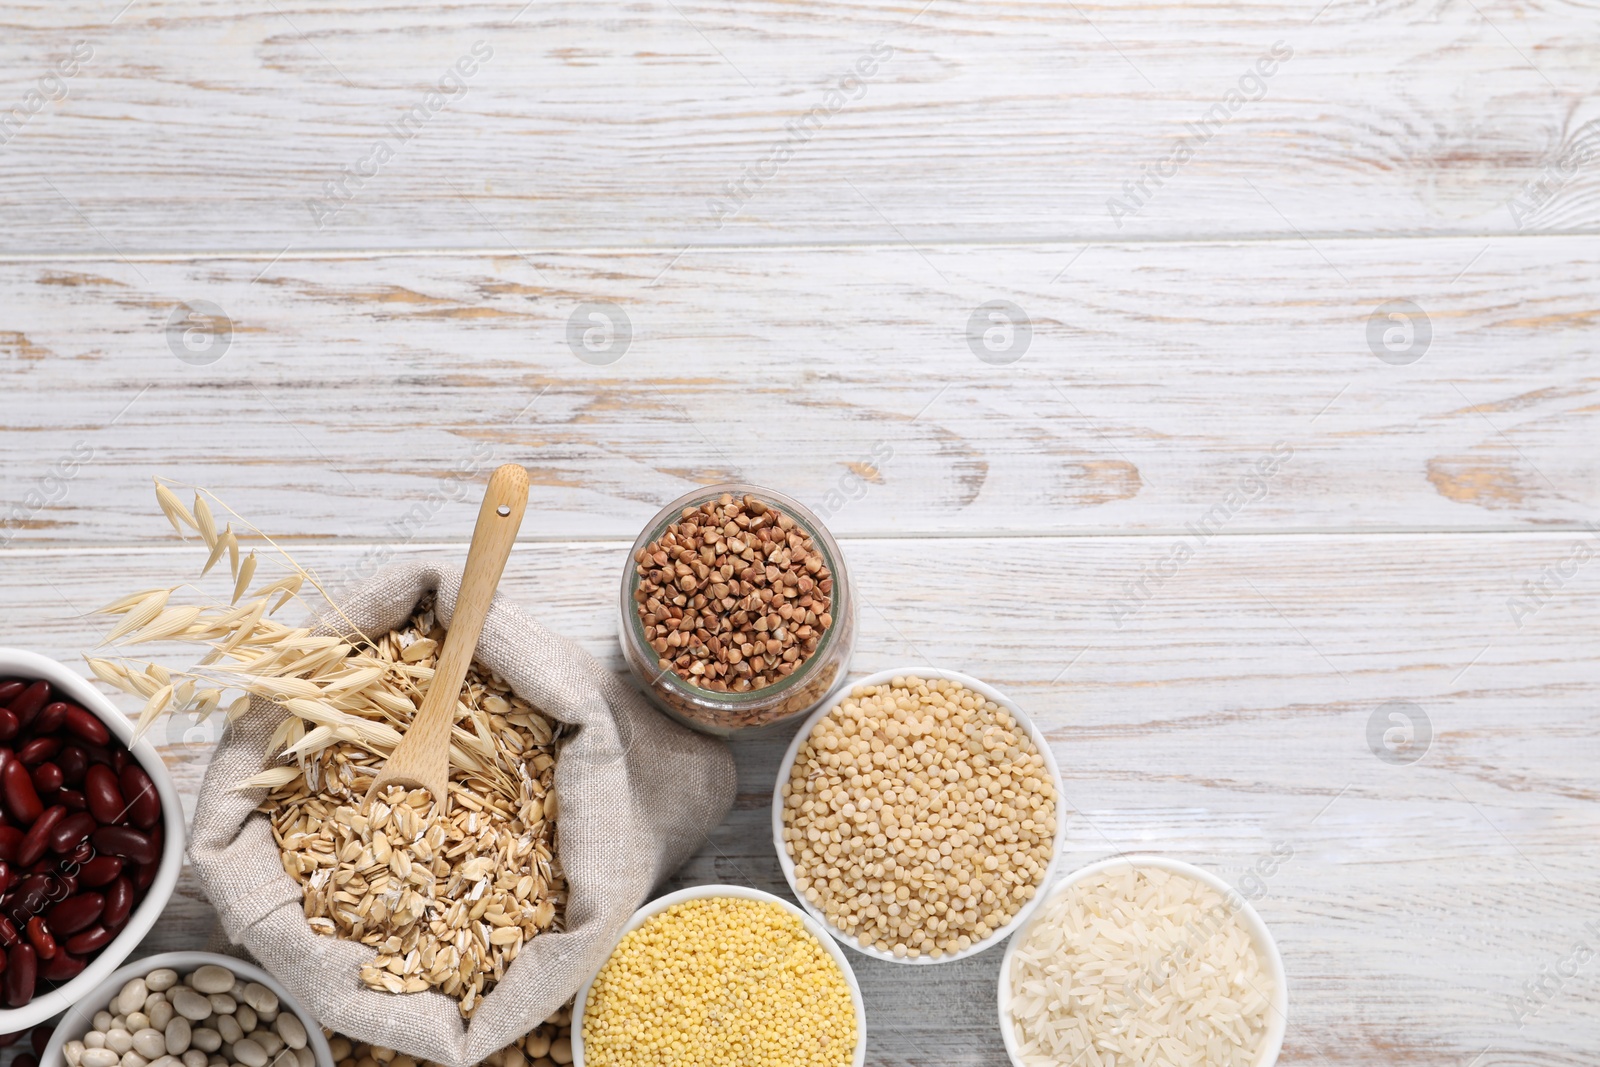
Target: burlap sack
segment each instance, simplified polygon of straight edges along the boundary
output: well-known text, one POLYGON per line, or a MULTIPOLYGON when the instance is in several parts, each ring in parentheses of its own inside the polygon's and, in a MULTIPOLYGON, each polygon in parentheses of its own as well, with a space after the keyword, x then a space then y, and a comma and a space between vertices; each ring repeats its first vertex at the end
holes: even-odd
MULTIPOLYGON (((570 886, 565 932, 545 934, 529 942, 466 1026, 453 999, 435 991, 400 996, 367 989, 358 982, 359 968, 376 956, 370 947, 314 934, 303 917, 300 888, 284 871, 265 816, 253 813, 265 791, 237 792, 232 786, 272 762, 265 745, 285 712, 275 704, 259 700, 224 733, 203 783, 193 824, 189 855, 228 939, 246 949, 325 1024, 340 1033, 454 1067, 468 1067, 507 1045, 550 1016, 600 967, 626 921, 656 885, 694 852, 731 807, 736 782, 727 746, 676 725, 579 647, 551 633, 499 596, 487 618, 476 656, 524 698, 556 720, 579 727, 560 749, 554 780, 559 806, 556 850, 570 886)), ((426 592, 437 591, 437 616, 448 627, 459 583, 459 571, 425 564, 386 568, 342 601, 343 614, 365 634, 378 635, 402 623, 426 592)))

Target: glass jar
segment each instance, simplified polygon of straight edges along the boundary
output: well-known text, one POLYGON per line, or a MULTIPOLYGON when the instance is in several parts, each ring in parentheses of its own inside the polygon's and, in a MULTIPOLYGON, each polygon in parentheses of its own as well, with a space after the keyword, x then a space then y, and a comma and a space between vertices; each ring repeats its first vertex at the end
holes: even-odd
POLYGON ((855 606, 842 554, 832 536, 812 512, 788 496, 760 487, 736 482, 703 487, 674 500, 654 517, 631 547, 621 581, 618 636, 626 659, 645 691, 669 716, 694 729, 722 737, 741 736, 791 720, 798 722, 822 703, 847 672, 855 635, 855 606), (641 585, 638 560, 643 550, 699 506, 727 496, 734 503, 747 496, 789 517, 808 536, 832 578, 830 621, 821 633, 815 648, 789 675, 763 687, 742 692, 724 692, 696 685, 664 661, 648 643, 637 597, 641 585))

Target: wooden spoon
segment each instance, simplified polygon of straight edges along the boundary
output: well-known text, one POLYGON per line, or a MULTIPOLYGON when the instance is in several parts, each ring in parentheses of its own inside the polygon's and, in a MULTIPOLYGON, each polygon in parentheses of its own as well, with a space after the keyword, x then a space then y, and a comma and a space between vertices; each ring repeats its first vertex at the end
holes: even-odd
POLYGON ((528 474, 519 464, 501 465, 490 478, 475 527, 450 624, 431 681, 420 708, 400 742, 368 789, 367 802, 391 786, 427 789, 434 796, 439 816, 449 813, 449 742, 460 690, 471 664, 487 613, 525 512, 528 490, 528 474))

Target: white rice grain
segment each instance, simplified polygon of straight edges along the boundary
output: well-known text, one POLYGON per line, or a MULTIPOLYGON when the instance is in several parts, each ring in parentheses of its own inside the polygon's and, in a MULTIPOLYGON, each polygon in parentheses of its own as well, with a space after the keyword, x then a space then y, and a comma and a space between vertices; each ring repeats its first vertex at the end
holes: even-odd
POLYGON ((1188 876, 1154 867, 1102 873, 1071 887, 1049 901, 1017 943, 1008 977, 1011 995, 1010 1015, 1022 1063, 1035 1067, 1254 1067, 1264 1041, 1274 988, 1252 938, 1229 903, 1215 889, 1188 876))

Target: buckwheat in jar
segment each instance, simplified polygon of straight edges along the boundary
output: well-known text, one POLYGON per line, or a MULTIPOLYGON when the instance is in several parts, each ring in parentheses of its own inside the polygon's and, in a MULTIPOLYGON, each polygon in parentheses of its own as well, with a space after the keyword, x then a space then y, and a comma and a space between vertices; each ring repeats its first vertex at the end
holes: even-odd
POLYGON ((622 582, 619 624, 620 642, 631 668, 656 703, 678 721, 703 732, 729 737, 805 716, 820 705, 847 670, 854 639, 855 608, 843 560, 834 539, 810 511, 784 495, 753 485, 725 484, 703 488, 672 502, 651 521, 632 547, 622 582))

